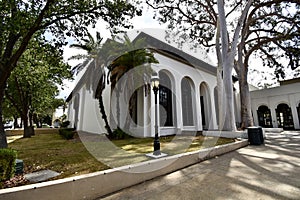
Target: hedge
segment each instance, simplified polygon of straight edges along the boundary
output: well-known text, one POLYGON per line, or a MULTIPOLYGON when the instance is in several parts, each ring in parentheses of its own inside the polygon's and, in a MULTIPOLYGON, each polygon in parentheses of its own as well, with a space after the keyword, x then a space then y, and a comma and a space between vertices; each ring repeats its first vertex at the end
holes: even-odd
POLYGON ((75 129, 73 128, 60 128, 59 130, 59 134, 64 138, 68 140, 73 139, 75 134, 75 129))
POLYGON ((0 149, 0 182, 7 180, 8 180, 12 177, 13 177, 15 170, 15 163, 17 155, 17 153, 15 150, 9 149, 0 149))

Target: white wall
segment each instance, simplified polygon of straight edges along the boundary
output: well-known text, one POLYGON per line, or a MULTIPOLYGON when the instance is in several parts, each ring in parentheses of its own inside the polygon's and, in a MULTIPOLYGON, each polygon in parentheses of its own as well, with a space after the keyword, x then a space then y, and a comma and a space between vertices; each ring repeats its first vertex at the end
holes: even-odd
POLYGON ((252 108, 254 119, 255 124, 258 125, 258 123, 257 110, 259 106, 264 105, 268 106, 271 111, 273 127, 277 128, 278 127, 275 110, 280 103, 284 103, 291 107, 293 118, 294 125, 295 129, 299 129, 300 128, 298 114, 296 108, 299 105, 300 101, 300 83, 292 83, 294 84, 283 85, 279 87, 272 88, 261 90, 253 91, 249 94, 251 95, 252 108))
MULTIPOLYGON (((164 70, 170 77, 172 84, 172 90, 174 93, 173 99, 174 115, 174 127, 160 127, 160 131, 161 135, 176 134, 182 131, 199 131, 203 130, 201 117, 200 94, 200 83, 206 83, 211 106, 211 119, 209 123, 210 129, 217 129, 215 110, 214 93, 214 89, 217 85, 216 80, 216 76, 192 67, 155 52, 155 57, 159 62, 159 64, 152 64, 152 69, 158 73, 159 71, 164 70), (181 96, 181 82, 184 77, 188 77, 191 81, 193 86, 193 92, 192 96, 193 100, 193 104, 194 126, 183 126, 182 119, 181 96)), ((106 132, 101 114, 100 115, 98 100, 95 100, 92 93, 86 89, 85 84, 77 91, 80 95, 79 109, 79 119, 77 129, 93 133, 101 133, 106 132)), ((130 130, 136 136, 145 137, 154 136, 154 95, 151 89, 150 95, 146 95, 142 89, 137 96, 139 96, 138 101, 138 125, 130 124, 130 130)), ((110 119, 110 113, 116 120, 116 97, 114 93, 111 93, 110 86, 107 85, 103 93, 105 108, 108 119, 110 119), (111 112, 110 108, 112 108, 112 114, 111 112)), ((128 109, 128 96, 125 100, 120 97, 120 106, 121 116, 120 114, 121 127, 124 126, 125 117, 125 113, 128 109)), ((69 106, 69 119, 74 125, 74 111, 69 106)), ((70 102, 72 105, 73 99, 70 102)))
MULTIPOLYGON (((177 123, 176 123, 175 131, 181 130, 186 131, 198 131, 202 130, 201 110, 200 101, 200 84, 204 82, 207 84, 211 103, 210 101, 212 112, 212 119, 210 123, 210 129, 217 129, 215 110, 214 105, 214 88, 217 85, 216 80, 216 76, 211 74, 192 67, 157 53, 155 53, 155 57, 159 62, 159 64, 153 64, 152 67, 157 73, 162 70, 167 71, 172 75, 171 79, 173 90, 175 94, 176 104, 175 106, 177 123), (190 78, 193 83, 194 89, 193 89, 195 94, 192 94, 193 99, 194 121, 194 126, 183 126, 182 121, 181 95, 181 82, 184 77, 190 78)), ((171 131, 168 127, 166 131, 171 131)), ((161 128, 161 131, 164 131, 164 128, 161 128)), ((154 121, 153 124, 154 127, 154 121)))

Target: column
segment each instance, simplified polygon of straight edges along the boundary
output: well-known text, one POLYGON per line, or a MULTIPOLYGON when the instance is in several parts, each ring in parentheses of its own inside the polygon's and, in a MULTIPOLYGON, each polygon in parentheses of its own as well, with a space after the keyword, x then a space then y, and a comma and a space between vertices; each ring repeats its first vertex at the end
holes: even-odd
POLYGON ((194 95, 195 101, 196 110, 195 115, 195 120, 194 120, 196 124, 195 125, 197 131, 199 131, 203 130, 202 124, 202 120, 200 100, 200 85, 195 84, 195 97, 194 95))
POLYGON ((180 134, 182 130, 183 128, 182 114, 181 97, 181 79, 175 77, 175 96, 176 100, 175 103, 176 101, 175 107, 176 105, 176 112, 177 110, 176 114, 177 124, 176 122, 177 127, 175 127, 176 129, 180 131, 179 134, 180 134))
POLYGON ((211 117, 209 125, 209 129, 218 129, 217 121, 216 112, 215 101, 214 88, 216 87, 211 87, 211 91, 208 92, 210 92, 209 96, 210 94, 211 108, 211 117))
POLYGON ((292 113, 293 120, 294 126, 295 129, 299 129, 300 128, 299 126, 299 122, 297 108, 298 105, 297 105, 294 95, 293 96, 289 96, 291 109, 292 113))
POLYGON ((275 105, 271 104, 273 105, 270 105, 269 110, 270 108, 272 120, 272 124, 274 128, 278 128, 278 124, 277 120, 276 109, 275 105))

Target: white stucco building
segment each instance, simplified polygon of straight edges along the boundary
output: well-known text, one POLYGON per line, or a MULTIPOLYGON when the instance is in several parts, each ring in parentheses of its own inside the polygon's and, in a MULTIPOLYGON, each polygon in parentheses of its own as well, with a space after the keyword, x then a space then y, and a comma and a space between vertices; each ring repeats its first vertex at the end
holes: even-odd
POLYGON ((250 92, 252 105, 252 110, 255 124, 259 125, 263 127, 273 128, 294 129, 300 129, 299 125, 300 121, 300 78, 280 82, 280 86, 272 88, 254 91, 250 92))
MULTIPOLYGON (((122 92, 118 93, 112 89, 110 85, 106 86, 103 92, 103 100, 106 113, 112 129, 119 127, 132 135, 140 137, 153 137, 155 133, 154 128, 155 118, 154 93, 142 83, 135 82, 134 90, 127 92, 126 87, 128 77, 140 76, 142 70, 150 68, 159 75, 160 81, 160 87, 157 99, 159 103, 158 115, 159 129, 160 135, 184 134, 190 132, 194 133, 205 130, 214 130, 218 129, 218 119, 216 68, 203 51, 194 52, 188 48, 184 48, 180 49, 167 43, 164 39, 164 35, 156 33, 137 32, 133 39, 145 38, 147 44, 147 48, 153 53, 159 64, 149 64, 137 67, 123 76, 118 82, 122 92), (130 103, 133 94, 136 95, 134 104, 130 103)), ((251 91, 253 117, 256 125, 266 127, 278 127, 299 129, 300 82, 284 85, 280 87, 265 90, 251 91), (287 111, 290 107, 291 113, 287 111)), ((67 100, 69 104, 68 117, 72 127, 76 127, 77 130, 93 133, 106 133, 104 122, 100 113, 98 100, 95 97, 93 82, 99 77, 95 71, 95 63, 91 60, 78 75, 78 81, 72 93, 67 100)), ((236 124, 239 125, 241 121, 240 112, 240 107, 237 80, 234 80, 234 85, 236 124)))
MULTIPOLYGON (((167 42, 140 31, 134 39, 143 38, 146 40, 147 46, 152 52, 159 63, 148 66, 142 66, 139 68, 149 67, 160 76, 160 88, 158 97, 159 105, 159 130, 161 135, 178 134, 190 131, 196 132, 206 129, 217 129, 217 122, 215 98, 217 82, 216 81, 216 67, 212 65, 206 54, 201 51, 196 52, 187 48, 189 50, 182 50, 168 44, 167 42)), ((128 94, 121 93, 119 100, 109 86, 105 88, 103 97, 107 115, 112 124, 119 122, 119 127, 128 129, 133 135, 141 137, 149 137, 154 135, 154 93, 148 89, 147 91, 143 85, 136 85, 136 108, 130 108, 128 94), (117 112, 117 101, 119 101, 119 115, 117 112), (130 115, 130 124, 128 127, 128 112, 130 115)), ((71 95, 68 97, 69 107, 68 119, 71 121, 71 125, 81 130, 93 133, 105 132, 104 125, 99 109, 99 105, 98 100, 94 98, 93 91, 88 88, 86 80, 90 79, 90 73, 88 69, 95 65, 91 61, 79 75, 79 80, 71 95)), ((119 82, 122 88, 126 83, 121 80, 119 82)))

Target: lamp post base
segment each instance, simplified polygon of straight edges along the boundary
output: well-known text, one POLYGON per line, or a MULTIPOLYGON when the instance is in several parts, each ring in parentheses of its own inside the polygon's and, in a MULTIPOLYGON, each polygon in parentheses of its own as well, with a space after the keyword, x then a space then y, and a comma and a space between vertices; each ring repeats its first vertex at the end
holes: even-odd
POLYGON ((160 142, 158 138, 159 137, 156 137, 153 144, 154 148, 154 150, 153 154, 158 155, 160 155, 160 142))
POLYGON ((147 155, 145 156, 156 159, 161 158, 167 156, 167 154, 160 152, 160 154, 159 155, 155 155, 153 151, 152 153, 145 154, 147 155))

